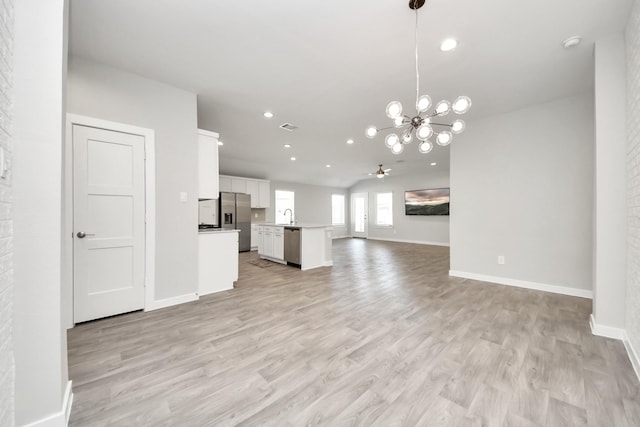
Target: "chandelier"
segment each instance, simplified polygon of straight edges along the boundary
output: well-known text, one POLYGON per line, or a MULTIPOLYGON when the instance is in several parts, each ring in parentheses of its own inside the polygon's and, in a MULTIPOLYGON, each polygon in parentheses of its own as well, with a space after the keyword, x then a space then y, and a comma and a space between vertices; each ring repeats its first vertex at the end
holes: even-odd
POLYGON ((424 5, 425 0, 409 0, 409 8, 415 11, 415 60, 416 82, 416 115, 411 117, 403 113, 402 104, 398 101, 391 101, 386 108, 386 116, 393 120, 393 126, 379 129, 375 126, 371 126, 366 129, 366 136, 372 140, 380 131, 396 128, 398 133, 390 133, 385 138, 385 145, 396 155, 404 152, 404 145, 411 143, 415 137, 420 141, 418 151, 424 154, 428 153, 434 148, 430 138, 435 137, 435 142, 442 147, 450 144, 453 138, 453 134, 460 134, 465 128, 465 121, 457 119, 449 123, 439 123, 439 118, 448 115, 451 110, 458 115, 466 113, 471 106, 471 99, 466 96, 460 96, 452 103, 446 100, 441 100, 433 106, 431 98, 427 95, 420 96, 419 84, 418 53, 418 9, 424 5))

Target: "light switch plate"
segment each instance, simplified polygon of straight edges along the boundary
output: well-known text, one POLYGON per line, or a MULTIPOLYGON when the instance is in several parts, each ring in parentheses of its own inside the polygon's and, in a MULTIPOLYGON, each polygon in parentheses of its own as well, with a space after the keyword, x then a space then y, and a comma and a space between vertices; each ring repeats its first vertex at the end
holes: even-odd
POLYGON ((180 202, 184 203, 188 201, 188 193, 186 192, 180 192, 179 198, 180 202))

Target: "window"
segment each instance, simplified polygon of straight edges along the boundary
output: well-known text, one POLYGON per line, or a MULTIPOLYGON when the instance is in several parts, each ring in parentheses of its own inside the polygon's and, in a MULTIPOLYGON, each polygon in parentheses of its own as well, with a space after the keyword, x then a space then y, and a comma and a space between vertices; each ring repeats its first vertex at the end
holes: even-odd
POLYGON ((332 225, 337 226, 345 226, 345 196, 342 194, 332 194, 332 225))
POLYGON ((295 219, 294 210, 294 191, 275 190, 275 224, 288 224, 295 219))
POLYGON ((392 204, 392 193, 376 193, 376 225, 379 226, 388 227, 393 225, 392 204))

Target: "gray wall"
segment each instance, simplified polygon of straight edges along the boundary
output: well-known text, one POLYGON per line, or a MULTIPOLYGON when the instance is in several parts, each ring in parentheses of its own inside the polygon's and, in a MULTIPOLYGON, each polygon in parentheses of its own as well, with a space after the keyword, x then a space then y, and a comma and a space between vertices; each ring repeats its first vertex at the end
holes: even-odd
POLYGON ((13 60, 11 56, 14 32, 12 15, 14 4, 13 0, 0 4, 0 19, 8 24, 5 31, 0 32, 0 43, 9 47, 6 56, 2 56, 6 64, 0 71, 0 79, 6 83, 0 86, 0 113, 3 118, 0 122, 0 147, 4 150, 9 167, 5 178, 0 180, 0 354, 0 415, 0 425, 5 426, 14 425, 14 402, 15 368, 13 330, 14 289, 13 262, 12 178, 13 174, 12 167, 13 127, 12 107, 13 91, 13 60))
MULTIPOLYGON (((270 186, 270 207, 265 210, 266 222, 273 222, 275 219, 275 191, 279 190, 294 191, 295 217, 296 221, 300 223, 326 224, 331 226, 332 218, 332 208, 331 204, 332 194, 341 194, 345 195, 345 199, 346 209, 345 218, 348 223, 349 211, 348 207, 349 193, 347 189, 302 184, 287 182, 271 181, 270 186)), ((341 227, 335 226, 332 233, 333 237, 342 237, 348 235, 348 227, 341 227)))
POLYGON ((197 195, 197 116, 196 95, 170 86, 79 58, 71 57, 69 67, 68 94, 68 112, 153 129, 155 133, 156 175, 156 219, 155 299, 159 300, 189 294, 197 291, 197 195), (182 204, 179 200, 180 192, 188 192, 188 202, 182 204))
POLYGON ((626 302, 626 318, 625 323, 628 336, 632 346, 636 351, 640 350, 640 34, 638 30, 640 26, 640 1, 636 0, 633 7, 626 31, 627 91, 627 133, 628 137, 627 148, 627 206, 628 238, 626 302))
POLYGON ((578 96, 474 121, 468 124, 465 138, 460 138, 451 145, 451 187, 452 195, 451 236, 451 270, 467 273, 587 290, 591 290, 592 278, 593 139, 593 102, 591 94, 578 96), (497 265, 498 254, 505 256, 505 265, 497 265))
MULTIPOLYGON (((421 189, 449 187, 449 173, 438 170, 438 166, 430 167, 428 155, 415 154, 424 160, 425 168, 424 174, 401 176, 393 176, 393 169, 390 175, 382 179, 373 178, 362 180, 350 188, 351 194, 358 193, 367 193, 369 202, 368 229, 368 238, 442 245, 449 245, 449 216, 405 216, 404 199, 404 191, 421 189), (375 193, 392 192, 393 196, 393 218, 394 226, 390 228, 381 228, 375 226, 375 193)), ((433 150, 441 148, 436 146, 433 150)))
POLYGON ((15 425, 23 425, 48 419, 48 425, 64 425, 64 395, 68 385, 66 343, 66 333, 61 324, 61 231, 63 123, 65 101, 66 55, 66 2, 62 0, 43 1, 33 0, 20 0, 15 3, 14 74, 14 152, 12 172, 14 199, 13 221, 14 231, 13 249, 15 290, 13 331, 15 350, 15 392, 15 425))

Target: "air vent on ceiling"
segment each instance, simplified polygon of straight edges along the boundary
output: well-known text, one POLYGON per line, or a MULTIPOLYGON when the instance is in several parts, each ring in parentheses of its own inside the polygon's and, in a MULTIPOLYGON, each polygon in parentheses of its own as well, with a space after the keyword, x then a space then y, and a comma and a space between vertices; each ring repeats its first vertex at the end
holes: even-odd
POLYGON ((293 131, 297 129, 298 129, 298 127, 292 124, 288 123, 285 123, 279 126, 282 129, 289 131, 293 131))

